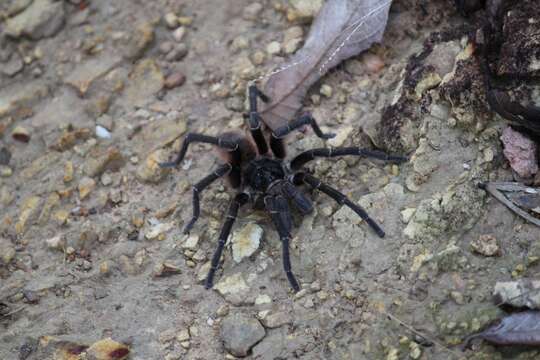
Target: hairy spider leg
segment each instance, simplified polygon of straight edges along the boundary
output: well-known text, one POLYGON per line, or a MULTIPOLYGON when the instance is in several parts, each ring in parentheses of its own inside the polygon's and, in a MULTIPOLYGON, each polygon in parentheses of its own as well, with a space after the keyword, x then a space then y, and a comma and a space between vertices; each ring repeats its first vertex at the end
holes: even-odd
POLYGON ((313 205, 310 199, 295 186, 289 181, 284 181, 282 186, 283 192, 287 198, 291 199, 296 208, 304 215, 311 213, 313 210, 313 205))
POLYGON ((399 163, 406 161, 408 158, 401 156, 389 155, 383 152, 374 150, 370 150, 357 147, 339 147, 337 148, 318 148, 309 150, 301 153, 294 158, 291 162, 291 168, 296 171, 308 162, 313 160, 318 157, 323 157, 328 158, 348 155, 352 155, 368 157, 399 163))
POLYGON ((159 166, 163 168, 168 168, 177 167, 181 163, 185 156, 189 145, 194 142, 198 142, 212 144, 231 152, 237 152, 239 157, 239 144, 237 141, 233 141, 219 137, 214 137, 196 133, 188 133, 185 138, 180 151, 175 160, 169 162, 159 163, 159 166))
POLYGON ((278 195, 274 196, 270 195, 264 198, 265 206, 270 215, 273 222, 279 234, 282 245, 282 256, 284 269, 288 280, 295 293, 299 291, 300 287, 291 269, 290 257, 289 250, 291 221, 290 220, 291 216, 287 201, 282 195, 278 195))
POLYGON ((271 135, 270 140, 270 147, 275 157, 279 159, 283 159, 286 157, 286 153, 285 146, 283 138, 277 138, 271 135))
POLYGON ((383 238, 385 234, 381 227, 371 218, 363 208, 349 200, 348 197, 336 189, 329 186, 323 183, 318 179, 309 174, 305 173, 297 173, 295 176, 297 181, 301 181, 307 184, 313 188, 319 190, 334 199, 338 204, 347 206, 351 209, 358 215, 376 232, 379 237, 383 238))
POLYGON ((200 214, 200 203, 199 194, 207 187, 215 181, 220 178, 228 174, 232 170, 233 166, 230 164, 224 164, 219 167, 212 173, 205 177, 193 186, 193 215, 189 223, 185 226, 184 230, 184 234, 188 234, 191 230, 198 219, 200 214))
POLYGON ((323 133, 316 121, 310 114, 305 114, 292 121, 287 125, 279 127, 274 131, 272 133, 273 137, 280 138, 285 136, 295 130, 305 125, 310 125, 315 133, 319 138, 325 139, 329 139, 333 138, 337 134, 331 133, 323 133))
POLYGON ((285 158, 286 153, 285 148, 283 141, 284 137, 293 131, 305 125, 310 125, 318 137, 324 139, 329 139, 335 137, 335 134, 331 133, 326 134, 322 132, 315 119, 309 114, 304 114, 286 125, 280 127, 273 131, 270 141, 270 146, 273 152, 276 157, 281 159, 285 158))
POLYGON ((222 252, 232 228, 238 213, 239 208, 247 203, 249 199, 249 195, 245 193, 238 193, 232 201, 229 207, 225 222, 222 227, 219 237, 218 243, 218 247, 215 251, 211 263, 211 267, 208 273, 205 283, 205 288, 208 289, 212 288, 213 284, 213 279, 221 258, 222 252))
POLYGON ((264 155, 268 153, 268 145, 265 138, 261 128, 262 119, 258 112, 257 99, 260 98, 264 103, 271 100, 254 85, 249 86, 249 119, 250 131, 253 138, 256 144, 258 151, 260 155, 264 155))

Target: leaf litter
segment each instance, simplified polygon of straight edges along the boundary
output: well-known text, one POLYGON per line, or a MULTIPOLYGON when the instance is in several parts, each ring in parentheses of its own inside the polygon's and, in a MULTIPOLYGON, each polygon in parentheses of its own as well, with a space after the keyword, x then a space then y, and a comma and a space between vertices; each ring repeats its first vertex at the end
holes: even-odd
POLYGON ((533 224, 540 227, 540 219, 530 214, 529 211, 538 214, 540 209, 537 205, 535 208, 535 204, 540 203, 540 189, 523 185, 515 182, 490 182, 479 184, 480 188, 485 190, 496 199, 507 207, 519 216, 533 224), (507 197, 505 193, 510 193, 511 195, 507 197), (520 207, 523 207, 527 210, 524 210, 520 207))
POLYGON ((540 346, 540 311, 527 311, 511 314, 502 318, 493 325, 481 332, 471 335, 465 339, 463 346, 464 349, 468 347, 471 341, 475 339, 482 339, 496 345, 513 345, 540 346))
POLYGON ((271 98, 271 102, 264 107, 261 113, 266 123, 272 130, 292 119, 302 106, 302 101, 311 86, 315 83, 332 68, 336 66, 346 59, 356 55, 369 48, 372 44, 381 40, 386 26, 391 0, 382 1, 378 0, 334 0, 327 1, 320 11, 312 25, 304 46, 279 69, 269 74, 269 79, 264 87, 264 92, 271 98))

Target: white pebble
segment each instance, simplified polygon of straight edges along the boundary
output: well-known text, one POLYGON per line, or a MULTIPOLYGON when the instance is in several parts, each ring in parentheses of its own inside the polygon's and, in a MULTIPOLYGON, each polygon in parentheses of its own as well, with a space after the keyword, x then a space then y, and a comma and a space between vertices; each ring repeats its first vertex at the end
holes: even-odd
POLYGON ((172 29, 173 28, 175 28, 178 24, 178 17, 173 13, 167 13, 164 17, 164 19, 168 27, 172 29))
POLYGON ((186 28, 182 26, 178 28, 173 32, 173 37, 176 42, 182 42, 183 39, 186 33, 186 28))
POLYGON ((99 125, 97 125, 96 128, 96 136, 100 138, 106 139, 110 139, 111 137, 111 133, 105 128, 99 125))
POLYGON ((275 40, 267 45, 266 50, 268 54, 273 55, 279 54, 281 50, 281 44, 275 40))

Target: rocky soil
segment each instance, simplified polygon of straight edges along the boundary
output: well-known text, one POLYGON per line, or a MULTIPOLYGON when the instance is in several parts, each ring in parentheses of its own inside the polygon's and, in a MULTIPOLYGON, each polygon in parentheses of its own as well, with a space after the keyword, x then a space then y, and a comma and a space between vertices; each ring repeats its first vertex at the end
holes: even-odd
MULTIPOLYGON (((101 1, 9 0, 0 2, 0 327, 0 359, 122 359, 129 353, 129 359, 215 359, 245 357, 256 359, 536 359, 538 350, 496 348, 480 342, 464 353, 453 346, 503 313, 491 299, 496 283, 538 276, 540 259, 540 233, 477 188, 477 182, 513 180, 499 140, 506 123, 488 109, 473 46, 468 40, 483 12, 464 20, 449 1, 395 0, 383 43, 338 67, 314 86, 304 105, 324 127, 338 133, 330 146, 357 145, 410 155, 410 161, 400 166, 363 159, 319 160, 307 166, 309 170, 362 205, 385 229, 387 236, 381 240, 353 212, 319 193, 312 193, 316 210, 308 217, 296 216, 291 248, 293 268, 303 288, 298 294, 292 293, 282 269, 280 242, 265 213, 242 209, 212 291, 202 286, 232 192, 220 182, 202 195, 202 216, 189 236, 181 233, 191 214, 191 186, 220 163, 208 145, 194 145, 177 171, 161 170, 156 164, 175 155, 187 130, 213 135, 243 126, 247 83, 275 68, 300 47, 321 1, 290 0, 228 1, 209 0, 101 1)), ((538 15, 519 8, 535 2, 524 0, 507 16, 517 31, 505 34, 500 74, 537 75, 540 43, 538 15)), ((289 156, 324 143, 309 131, 290 136, 289 156)), ((534 84, 519 84, 513 96, 540 105, 540 88, 534 84)))

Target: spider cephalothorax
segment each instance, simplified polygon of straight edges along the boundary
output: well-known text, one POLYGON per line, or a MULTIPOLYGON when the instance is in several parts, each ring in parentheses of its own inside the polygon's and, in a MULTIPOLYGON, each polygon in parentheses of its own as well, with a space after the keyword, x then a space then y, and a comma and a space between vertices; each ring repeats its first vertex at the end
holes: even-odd
POLYGON ((218 267, 224 247, 240 207, 249 202, 263 207, 269 214, 282 242, 283 265, 290 284, 294 290, 298 291, 300 287, 291 269, 289 253, 290 232, 292 228, 290 203, 302 214, 309 214, 313 208, 312 201, 296 186, 304 184, 325 193, 340 204, 348 206, 362 218, 382 238, 385 233, 374 220, 370 218, 364 209, 350 201, 344 194, 322 182, 306 172, 300 170, 304 164, 318 157, 333 157, 347 155, 363 156, 398 162, 406 160, 400 156, 391 156, 379 151, 375 151, 354 147, 330 148, 317 148, 300 153, 290 163, 284 162, 285 148, 282 138, 291 132, 305 125, 310 125, 319 138, 328 139, 334 134, 324 134, 310 115, 304 115, 289 123, 273 129, 267 123, 264 131, 268 133, 270 147, 261 126, 264 121, 257 111, 257 97, 268 103, 268 98, 253 85, 249 89, 250 110, 249 119, 251 140, 245 134, 229 132, 219 137, 213 137, 189 132, 185 139, 179 154, 173 162, 159 164, 163 167, 175 167, 181 163, 191 142, 211 143, 221 149, 226 163, 220 166, 210 174, 193 186, 193 217, 183 231, 189 233, 200 214, 199 194, 214 181, 224 176, 228 176, 231 186, 238 191, 231 203, 219 236, 218 246, 211 261, 211 268, 206 279, 205 288, 212 288, 213 278, 218 267))

